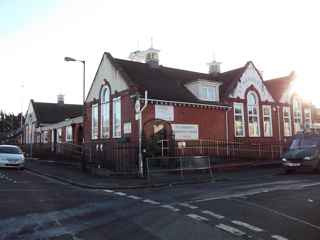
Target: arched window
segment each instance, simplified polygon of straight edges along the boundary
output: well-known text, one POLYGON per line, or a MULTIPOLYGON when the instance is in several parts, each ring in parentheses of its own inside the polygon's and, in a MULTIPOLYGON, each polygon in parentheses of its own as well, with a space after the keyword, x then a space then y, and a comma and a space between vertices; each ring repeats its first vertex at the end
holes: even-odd
POLYGON ((103 89, 102 88, 100 100, 101 98, 101 138, 109 138, 110 136, 110 90, 108 86, 105 86, 103 89))
POLYGON ((295 96, 292 101, 293 113, 294 128, 294 132, 295 134, 300 131, 302 130, 302 109, 301 102, 295 96))
POLYGON ((259 137, 260 135, 260 129, 259 110, 259 101, 257 95, 253 92, 249 92, 247 96, 247 105, 248 117, 248 121, 249 137, 259 137))

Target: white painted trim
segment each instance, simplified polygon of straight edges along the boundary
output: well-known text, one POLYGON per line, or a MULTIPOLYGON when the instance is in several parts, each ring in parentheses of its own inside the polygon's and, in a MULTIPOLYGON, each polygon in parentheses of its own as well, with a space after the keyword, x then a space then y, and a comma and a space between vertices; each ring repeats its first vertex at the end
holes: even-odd
POLYGON ((304 128, 306 128, 306 119, 309 119, 307 118, 306 117, 306 113, 309 113, 310 115, 310 119, 309 117, 310 123, 310 128, 312 125, 312 113, 311 108, 304 108, 304 112, 303 110, 304 116, 304 128))
POLYGON ((282 115, 283 123, 283 133, 284 137, 288 137, 292 136, 292 123, 291 114, 290 107, 288 106, 284 106, 282 109, 282 113, 283 117, 282 115), (290 129, 289 133, 290 131, 290 134, 289 135, 285 135, 285 118, 284 113, 285 111, 283 110, 288 109, 288 117, 290 129))
MULTIPOLYGON (((94 108, 97 108, 97 113, 97 117, 98 118, 99 114, 98 113, 99 112, 98 103, 94 104, 93 103, 91 110, 91 139, 93 140, 98 139, 98 136, 97 136, 93 136, 94 131, 93 130, 93 116, 94 118, 93 112, 94 108)), ((97 134, 98 135, 99 131, 99 127, 98 125, 100 124, 97 124, 97 134)), ((97 119, 97 123, 100 121, 98 120, 100 119, 97 119)))
POLYGON ((263 136, 266 137, 273 137, 273 128, 272 113, 272 109, 271 105, 262 105, 262 111, 263 127, 263 136), (270 119, 271 131, 270 136, 266 136, 265 133, 265 125, 264 127, 265 122, 264 118, 267 117, 270 119), (269 109, 269 113, 271 113, 269 115, 265 115, 264 113, 264 109, 267 108, 269 109))
POLYGON ((234 125, 234 131, 235 137, 245 137, 246 133, 245 134, 246 130, 245 127, 244 110, 244 104, 239 102, 234 102, 233 104, 234 125), (242 125, 243 129, 243 135, 237 135, 236 130, 235 121, 236 123, 235 119, 236 115, 240 116, 240 115, 235 113, 235 106, 240 106, 241 110, 242 125))
POLYGON ((122 105, 121 102, 121 96, 118 97, 114 98, 113 97, 112 104, 112 121, 113 119, 112 126, 112 134, 113 138, 121 138, 122 136, 122 123, 121 108, 122 110, 121 105, 122 105), (116 117, 115 112, 116 114, 115 108, 115 104, 118 100, 120 103, 120 134, 119 136, 115 135, 115 115, 116 117))
MULTIPOLYGON (((159 102, 171 104, 175 104, 188 105, 203 106, 208 107, 214 107, 223 108, 225 110, 232 108, 231 106, 226 106, 214 104, 207 104, 197 103, 187 102, 171 101, 167 100, 153 99, 148 98, 147 100, 150 102, 159 102)), ((143 98, 139 98, 139 100, 145 101, 145 99, 143 98)))
MULTIPOLYGON (((259 103, 259 98, 256 93, 257 92, 251 91, 249 91, 246 96, 247 102, 247 113, 248 127, 248 136, 251 137, 261 137, 261 133, 260 118, 260 110, 259 106, 260 102, 259 103), (248 97, 251 93, 252 94, 255 96, 257 103, 256 102, 257 111, 257 115, 256 113, 257 118, 258 128, 258 135, 256 136, 250 136, 250 129, 249 125, 250 123, 249 119, 250 117, 249 112, 249 108, 248 108, 250 105, 248 103, 248 97)), ((252 116, 254 116, 253 114, 252 116)))
POLYGON ((51 124, 40 124, 41 131, 44 130, 50 130, 65 127, 70 125, 75 124, 83 123, 83 118, 84 117, 80 116, 79 117, 68 119, 65 120, 57 123, 51 124))
POLYGON ((110 127, 111 123, 110 118, 110 101, 111 93, 110 89, 108 85, 106 85, 101 89, 100 102, 100 137, 102 139, 109 139, 111 134, 110 133, 110 127), (104 120, 104 116, 103 112, 106 105, 107 103, 109 107, 108 110, 108 117, 109 125, 107 135, 106 137, 103 137, 104 133, 103 132, 104 120), (106 102, 105 103, 104 98, 105 100, 103 92, 104 94, 105 89, 107 89, 109 95, 108 102, 106 102))

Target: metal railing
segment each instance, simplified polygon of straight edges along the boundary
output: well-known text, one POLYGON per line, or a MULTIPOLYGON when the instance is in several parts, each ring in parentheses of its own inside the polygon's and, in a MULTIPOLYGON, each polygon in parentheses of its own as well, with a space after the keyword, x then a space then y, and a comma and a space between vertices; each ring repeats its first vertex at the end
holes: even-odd
POLYGON ((185 178, 186 174, 198 173, 204 171, 211 177, 213 176, 213 167, 209 156, 174 156, 170 157, 147 157, 145 163, 146 161, 146 175, 149 179, 153 175, 169 174, 173 174, 180 175, 181 178, 185 178))
POLYGON ((159 143, 160 144, 162 157, 169 156, 191 156, 204 155, 209 156, 218 157, 224 160, 268 160, 275 160, 279 159, 282 154, 289 145, 285 143, 263 143, 259 142, 255 143, 248 142, 232 141, 227 142, 226 140, 212 139, 201 139, 196 141, 177 141, 174 145, 174 149, 170 149, 171 144, 169 144, 168 140, 160 140, 159 143))

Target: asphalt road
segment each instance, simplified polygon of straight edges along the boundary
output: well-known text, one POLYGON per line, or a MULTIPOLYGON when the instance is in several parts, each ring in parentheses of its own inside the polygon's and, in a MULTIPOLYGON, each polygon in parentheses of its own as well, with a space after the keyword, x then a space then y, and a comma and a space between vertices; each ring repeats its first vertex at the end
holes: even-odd
POLYGON ((0 170, 0 239, 16 240, 39 239, 72 239, 76 240, 121 239, 184 239, 265 239, 292 240, 297 239, 320 240, 320 175, 303 173, 290 175, 283 175, 279 169, 257 169, 253 170, 242 171, 223 181, 201 184, 186 185, 175 187, 121 191, 103 190, 92 190, 82 189, 47 178, 27 171, 7 170, 0 170))

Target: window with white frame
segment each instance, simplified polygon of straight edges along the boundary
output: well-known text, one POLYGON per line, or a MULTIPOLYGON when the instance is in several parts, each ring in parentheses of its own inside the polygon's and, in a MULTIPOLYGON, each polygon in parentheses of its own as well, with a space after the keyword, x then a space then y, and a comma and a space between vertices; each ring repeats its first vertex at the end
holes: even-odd
POLYGON ((57 130, 57 143, 61 143, 62 141, 62 130, 63 129, 59 128, 57 130))
POLYGON ((92 117, 91 115, 92 125, 91 123, 92 127, 91 129, 92 131, 92 139, 97 139, 98 137, 98 104, 94 104, 93 106, 92 104, 92 117))
POLYGON ((273 134, 272 129, 272 109, 270 105, 263 105, 262 109, 263 113, 263 122, 264 136, 267 137, 272 137, 273 134))
POLYGON ((243 137, 245 136, 245 132, 244 117, 243 103, 234 103, 234 122, 235 136, 238 137, 243 137))
POLYGON ((247 103, 248 119, 248 123, 249 137, 258 137, 260 136, 259 109, 259 103, 257 95, 253 92, 249 92, 247 96, 247 103))
POLYGON ((287 137, 292 136, 291 123, 291 119, 290 108, 288 107, 283 107, 283 116, 284 132, 284 136, 287 137))
POLYGON ((217 100, 216 91, 216 86, 201 86, 201 97, 203 100, 210 101, 215 101, 217 100))
POLYGON ((67 126, 66 129, 66 142, 71 143, 72 143, 72 135, 73 137, 72 132, 72 126, 67 126))
POLYGON ((48 130, 44 130, 41 135, 41 142, 44 143, 48 143, 48 130))
POLYGON ((120 138, 121 136, 121 98, 119 97, 113 99, 113 137, 116 138, 120 138))
POLYGON ((108 86, 106 86, 102 89, 101 96, 101 138, 109 138, 110 136, 110 91, 108 86))
POLYGON ((295 134, 300 131, 302 130, 302 108, 301 103, 297 98, 293 98, 292 106, 293 108, 293 114, 294 132, 295 134))
POLYGON ((311 109, 309 108, 305 108, 304 111, 304 121, 305 127, 306 129, 310 129, 312 124, 311 113, 311 109))

